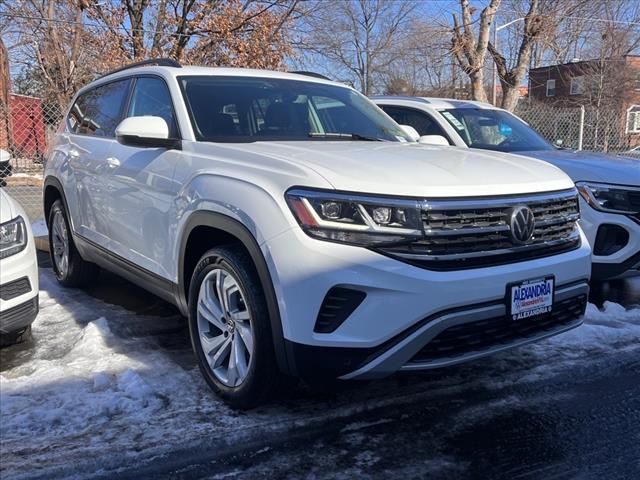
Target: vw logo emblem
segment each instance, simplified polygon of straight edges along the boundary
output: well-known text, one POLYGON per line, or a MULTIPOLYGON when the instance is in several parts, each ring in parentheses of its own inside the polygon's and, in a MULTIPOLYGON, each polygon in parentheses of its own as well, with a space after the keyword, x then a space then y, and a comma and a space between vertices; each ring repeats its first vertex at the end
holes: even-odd
POLYGON ((532 210, 525 206, 514 207, 511 213, 509 226, 512 239, 517 244, 523 244, 529 241, 533 235, 535 227, 535 218, 532 210))

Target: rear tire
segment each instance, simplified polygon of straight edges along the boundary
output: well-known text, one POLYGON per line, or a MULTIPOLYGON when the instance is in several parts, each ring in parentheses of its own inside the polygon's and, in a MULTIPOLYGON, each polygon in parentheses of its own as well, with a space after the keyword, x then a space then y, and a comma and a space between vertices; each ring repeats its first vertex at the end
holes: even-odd
POLYGON ((13 333, 0 335, 0 347, 5 347, 16 344, 22 343, 31 339, 32 337, 32 331, 31 324, 25 328, 13 333))
POLYGON ((72 237, 67 214, 63 204, 60 200, 56 200, 51 208, 48 221, 50 255, 54 273, 59 283, 66 287, 84 287, 94 282, 99 272, 97 265, 86 261, 82 258, 76 247, 72 237))
POLYGON ((273 394, 281 376, 276 364, 269 317, 264 294, 254 265, 248 254, 238 245, 211 249, 202 256, 193 273, 189 291, 189 330, 193 349, 203 376, 214 392, 232 407, 242 409, 252 408, 261 404, 273 394))

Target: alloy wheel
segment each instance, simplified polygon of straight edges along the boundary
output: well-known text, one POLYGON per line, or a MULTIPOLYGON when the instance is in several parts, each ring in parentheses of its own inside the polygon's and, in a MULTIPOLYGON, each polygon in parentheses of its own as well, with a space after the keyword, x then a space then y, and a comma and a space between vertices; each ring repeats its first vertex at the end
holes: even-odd
POLYGON ((62 277, 66 274, 69 267, 69 243, 68 232, 63 214, 60 210, 55 211, 51 227, 52 231, 51 235, 52 239, 53 257, 55 265, 59 275, 62 277))
POLYGON ((254 333, 252 319, 241 287, 235 277, 226 269, 219 267, 209 272, 205 277, 200 287, 197 306, 197 316, 198 334, 201 346, 211 371, 220 382, 229 387, 237 387, 246 379, 254 353, 254 333))

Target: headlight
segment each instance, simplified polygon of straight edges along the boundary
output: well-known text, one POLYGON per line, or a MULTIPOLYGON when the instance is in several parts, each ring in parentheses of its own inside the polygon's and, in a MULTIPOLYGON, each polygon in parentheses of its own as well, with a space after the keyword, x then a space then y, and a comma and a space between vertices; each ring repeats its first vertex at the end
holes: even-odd
POLYGON ((296 189, 286 192, 286 199, 299 224, 307 234, 314 238, 362 246, 372 246, 387 245, 411 242, 423 235, 420 207, 418 200, 406 200, 353 194, 296 189))
POLYGON ((580 182, 576 184, 581 195, 588 204, 595 209, 604 212, 635 215, 640 213, 640 187, 621 186, 595 183, 585 182, 580 182))
POLYGON ((27 246, 27 240, 26 227, 22 217, 17 217, 17 218, 6 223, 0 225, 0 259, 5 258, 20 252, 27 246))

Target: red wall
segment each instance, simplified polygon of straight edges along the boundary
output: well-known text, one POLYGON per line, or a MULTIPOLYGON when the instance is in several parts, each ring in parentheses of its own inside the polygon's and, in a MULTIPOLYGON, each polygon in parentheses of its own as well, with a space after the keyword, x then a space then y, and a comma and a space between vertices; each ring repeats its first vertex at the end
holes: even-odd
POLYGON ((17 155, 32 156, 42 154, 46 151, 46 139, 42 105, 41 99, 33 97, 11 94, 9 102, 12 139, 11 143, 17 155))

